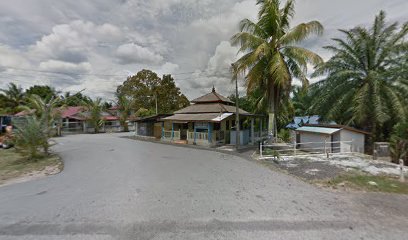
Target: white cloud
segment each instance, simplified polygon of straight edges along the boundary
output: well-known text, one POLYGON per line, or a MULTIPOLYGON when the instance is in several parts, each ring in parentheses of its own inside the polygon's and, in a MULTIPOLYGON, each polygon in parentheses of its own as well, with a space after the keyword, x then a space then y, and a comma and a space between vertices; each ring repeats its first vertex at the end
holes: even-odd
POLYGON ((41 62, 39 66, 40 70, 61 73, 65 73, 69 75, 76 75, 80 74, 89 73, 91 70, 91 65, 89 62, 73 63, 55 60, 49 60, 45 62, 41 62))
POLYGON ((134 43, 128 43, 122 45, 117 48, 116 55, 118 57, 119 61, 121 64, 142 63, 150 63, 157 64, 163 61, 163 57, 159 54, 157 54, 149 49, 145 47, 140 46, 134 43))
MULTIPOLYGON (((236 48, 229 45, 229 38, 238 31, 238 22, 244 18, 256 19, 258 7, 255 0, 202 0, 153 0, 149 1, 135 0, 89 0, 85 1, 53 0, 15 0, 0 2, 0 70, 12 75, 1 74, 0 87, 8 81, 25 84, 36 83, 52 83, 57 88, 64 86, 64 90, 74 91, 86 88, 85 93, 94 96, 110 96, 118 84, 124 81, 128 72, 135 73, 144 68, 156 70, 159 74, 173 73, 177 84, 188 97, 192 98, 209 91, 214 83, 221 94, 228 95, 234 88, 228 75, 228 67, 236 58, 236 48), (69 75, 37 73, 13 69, 9 67, 69 72, 69 75), (177 74, 177 73, 195 72, 195 74, 177 74), (75 73, 88 73, 80 76, 75 73)), ((360 24, 370 24, 381 9, 387 10, 389 21, 407 21, 406 11, 408 4, 407 0, 371 0, 369 5, 366 1, 344 0, 303 0, 296 2, 296 12, 293 24, 316 19, 322 22, 326 30, 324 36, 307 40, 303 45, 319 53, 326 59, 331 56, 329 52, 322 50, 322 46, 332 43, 330 38, 339 36, 337 28, 351 28, 360 24)))

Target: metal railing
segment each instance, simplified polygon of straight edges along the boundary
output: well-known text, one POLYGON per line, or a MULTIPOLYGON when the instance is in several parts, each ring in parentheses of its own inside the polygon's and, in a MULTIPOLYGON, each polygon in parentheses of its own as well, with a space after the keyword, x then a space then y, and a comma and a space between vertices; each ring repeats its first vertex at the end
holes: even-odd
POLYGON ((297 143, 275 144, 263 144, 261 141, 259 148, 260 158, 264 159, 269 158, 276 158, 288 156, 305 156, 322 155, 326 155, 328 158, 330 154, 345 154, 354 152, 353 145, 353 141, 324 141, 322 142, 311 142, 297 143))

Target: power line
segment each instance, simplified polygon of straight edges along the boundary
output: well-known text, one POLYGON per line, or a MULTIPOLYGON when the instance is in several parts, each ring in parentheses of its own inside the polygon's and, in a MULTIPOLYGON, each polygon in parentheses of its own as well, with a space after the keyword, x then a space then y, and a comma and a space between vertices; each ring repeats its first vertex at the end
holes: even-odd
MULTIPOLYGON (((41 70, 24 68, 12 67, 5 67, 5 68, 17 70, 22 71, 39 73, 50 74, 57 74, 73 76, 91 76, 110 77, 127 77, 131 75, 127 74, 129 75, 121 74, 107 74, 87 73, 70 73, 66 72, 54 71, 41 70)), ((170 73, 168 74, 173 76, 182 75, 198 73, 201 73, 205 71, 196 72, 198 71, 191 71, 189 72, 182 72, 170 73)), ((225 69, 229 69, 227 68, 222 68, 225 69)))

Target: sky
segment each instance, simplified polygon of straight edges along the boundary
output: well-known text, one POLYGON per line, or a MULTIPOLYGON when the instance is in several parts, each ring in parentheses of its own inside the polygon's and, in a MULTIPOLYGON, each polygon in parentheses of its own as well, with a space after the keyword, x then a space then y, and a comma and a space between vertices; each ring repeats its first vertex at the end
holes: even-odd
MULTIPOLYGON (((149 0, 89 0, 83 1, 61 0, 0 0, 0 88, 4 88, 9 82, 13 82, 25 88, 32 85, 50 85, 58 90, 75 92, 81 90, 93 97, 102 97, 107 100, 112 99, 117 86, 126 80, 127 76, 134 74, 143 69, 150 69, 160 74, 172 74, 179 88, 190 100, 210 91, 213 85, 222 94, 227 96, 233 93, 235 88, 228 69, 231 63, 238 59, 237 47, 231 45, 229 41, 232 35, 238 32, 238 22, 245 18, 256 20, 258 8, 255 0, 149 0)), ((381 10, 386 10, 388 21, 408 22, 408 0, 296 0, 296 13, 291 25, 314 20, 320 21, 325 28, 324 36, 308 38, 302 45, 318 53, 326 60, 332 55, 321 47, 331 44, 331 38, 342 36, 336 29, 349 29, 359 25, 367 26, 372 23, 376 14, 381 10)), ((243 81, 240 81, 240 91, 244 93, 243 81)))

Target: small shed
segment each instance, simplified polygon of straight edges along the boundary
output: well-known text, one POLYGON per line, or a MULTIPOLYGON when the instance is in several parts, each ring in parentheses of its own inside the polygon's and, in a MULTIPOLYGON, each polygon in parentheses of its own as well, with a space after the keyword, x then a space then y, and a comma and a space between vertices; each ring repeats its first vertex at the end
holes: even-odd
POLYGON ((138 118, 132 121, 135 123, 135 136, 152 137, 154 137, 160 139, 162 134, 162 123, 160 122, 161 118, 163 118, 173 115, 171 114, 159 114, 155 115, 138 118))
POLYGON ((321 125, 309 125, 300 127, 295 130, 296 134, 296 138, 297 148, 312 152, 329 152, 333 153, 350 152, 355 152, 364 153, 365 141, 365 136, 370 133, 361 130, 346 126, 340 125, 331 125, 327 126, 321 125))

